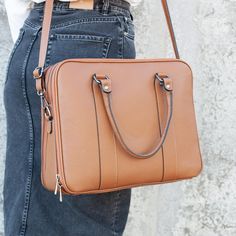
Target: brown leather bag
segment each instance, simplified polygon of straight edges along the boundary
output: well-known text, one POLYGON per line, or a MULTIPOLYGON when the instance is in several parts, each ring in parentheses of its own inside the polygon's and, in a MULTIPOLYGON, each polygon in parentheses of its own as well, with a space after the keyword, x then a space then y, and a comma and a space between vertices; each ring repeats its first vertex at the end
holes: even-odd
POLYGON ((42 108, 41 113, 42 128, 41 147, 41 178, 43 186, 48 190, 60 193, 60 201, 62 201, 62 193, 78 195, 89 193, 101 193, 139 186, 164 183, 196 177, 202 171, 202 160, 199 145, 193 99, 193 82, 191 69, 184 61, 180 60, 166 0, 162 1, 175 53, 177 59, 71 59, 65 60, 44 69, 52 12, 53 2, 48 0, 45 5, 45 11, 40 50, 39 65, 33 72, 36 83, 37 92, 41 99, 42 108))

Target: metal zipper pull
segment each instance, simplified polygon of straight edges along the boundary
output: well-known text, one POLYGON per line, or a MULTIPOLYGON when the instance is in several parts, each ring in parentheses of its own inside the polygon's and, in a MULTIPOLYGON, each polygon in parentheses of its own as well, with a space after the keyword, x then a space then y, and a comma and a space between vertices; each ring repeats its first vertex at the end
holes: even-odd
POLYGON ((59 184, 59 201, 62 202, 62 186, 63 185, 59 184))
POLYGON ((57 195, 58 191, 59 188, 59 201, 62 202, 62 184, 60 182, 60 178, 59 174, 56 174, 56 182, 54 194, 57 195))
POLYGON ((56 182, 54 194, 57 195, 58 189, 59 176, 60 175, 56 174, 56 182))

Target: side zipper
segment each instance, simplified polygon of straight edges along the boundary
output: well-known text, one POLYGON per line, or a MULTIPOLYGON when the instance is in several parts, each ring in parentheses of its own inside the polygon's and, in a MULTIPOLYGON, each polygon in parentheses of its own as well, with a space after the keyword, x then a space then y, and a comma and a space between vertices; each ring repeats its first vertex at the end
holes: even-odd
MULTIPOLYGON (((61 202, 63 201, 62 197, 63 199, 62 192, 62 188, 63 186, 60 180, 60 174, 57 172, 59 172, 58 165, 58 161, 56 156, 56 167, 57 171, 56 178, 56 183, 54 193, 56 196, 59 190, 59 201, 61 202)), ((47 130, 49 136, 52 132, 52 119, 47 119, 47 130)), ((53 73, 55 69, 55 67, 54 67, 50 70, 49 77, 50 79, 53 73)), ((52 84, 52 79, 49 80, 50 84, 50 90, 51 90, 52 84)), ((51 105, 52 103, 52 94, 51 92, 50 103, 51 105)), ((47 84, 47 90, 49 86, 48 86, 49 84, 47 84)), ((48 105, 49 107, 49 104, 48 105)))
MULTIPOLYGON (((62 189, 63 191, 63 192, 68 193, 68 190, 63 178, 64 178, 63 173, 60 172, 60 160, 58 156, 56 154, 56 182, 54 194, 57 195, 58 191, 59 193, 59 201, 62 202, 62 198, 63 196, 62 189)), ((59 62, 58 64, 54 65, 49 75, 50 79, 49 77, 47 83, 47 88, 50 92, 50 96, 51 95, 49 99, 50 101, 50 105, 55 105, 53 101, 53 91, 56 77, 57 77, 58 68, 59 68, 61 64, 59 62)), ((49 130, 53 129, 53 125, 50 121, 51 124, 47 124, 49 125, 49 130)), ((56 123, 55 119, 53 119, 54 125, 56 123)), ((54 128, 54 133, 56 130, 56 128, 54 128)), ((57 142, 57 140, 54 141, 57 142)))

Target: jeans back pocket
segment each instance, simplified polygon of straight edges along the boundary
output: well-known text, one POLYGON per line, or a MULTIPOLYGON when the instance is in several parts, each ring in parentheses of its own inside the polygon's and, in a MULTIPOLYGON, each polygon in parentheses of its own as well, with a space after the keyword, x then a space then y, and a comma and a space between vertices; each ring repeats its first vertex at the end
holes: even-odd
POLYGON ((111 42, 111 37, 98 35, 88 34, 75 34, 55 33, 50 36, 47 53, 46 62, 46 66, 51 65, 63 60, 71 58, 106 58, 108 53, 111 42))

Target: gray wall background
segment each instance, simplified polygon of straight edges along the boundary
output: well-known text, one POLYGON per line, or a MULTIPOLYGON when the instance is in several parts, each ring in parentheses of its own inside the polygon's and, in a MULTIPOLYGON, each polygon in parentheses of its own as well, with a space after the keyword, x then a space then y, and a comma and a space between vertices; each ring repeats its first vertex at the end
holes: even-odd
MULTIPOLYGON (((204 162, 204 169, 201 175, 193 180, 164 185, 133 189, 130 213, 126 230, 125 236, 214 236, 232 236, 236 235, 236 117, 236 8, 236 0, 169 0, 181 55, 192 67, 194 75, 194 97, 201 148, 204 162)), ((135 20, 137 53, 139 58, 173 56, 161 8, 160 1, 152 0, 143 0, 141 5, 133 9, 135 20)), ((2 99, 2 91, 4 80, 7 57, 12 47, 12 42, 10 37, 8 25, 2 1, 0 0, 0 30, 1 34, 0 41, 0 134, 0 188, 2 188, 4 168, 6 132, 5 127, 5 117, 2 99)), ((0 210, 0 235, 3 235, 3 219, 2 210, 0 210)), ((0 195, 0 204, 2 207, 2 195, 0 195)))

